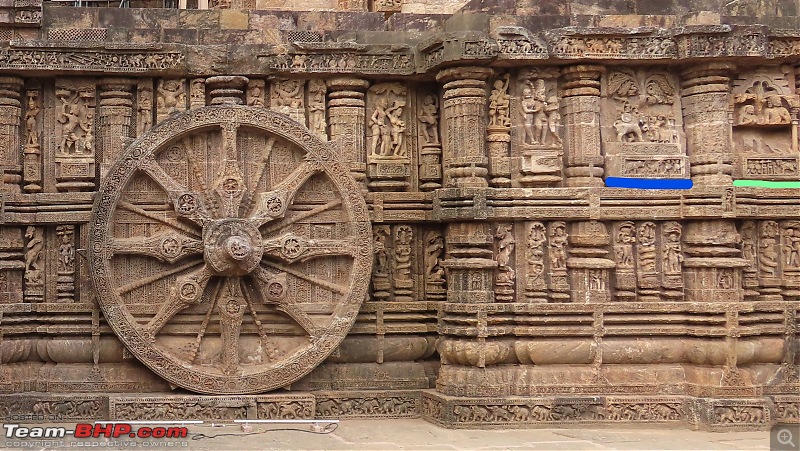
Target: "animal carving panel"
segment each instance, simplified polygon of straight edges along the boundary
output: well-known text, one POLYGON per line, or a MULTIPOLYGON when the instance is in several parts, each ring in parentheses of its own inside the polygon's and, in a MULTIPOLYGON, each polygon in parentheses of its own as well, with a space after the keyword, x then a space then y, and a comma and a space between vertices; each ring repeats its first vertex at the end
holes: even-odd
POLYGON ((288 385, 313 369, 338 345, 352 325, 367 288, 372 261, 371 230, 364 201, 348 170, 335 160, 332 148, 293 120, 267 110, 241 106, 206 107, 172 117, 135 142, 110 172, 98 195, 92 231, 91 264, 102 309, 115 332, 137 358, 174 385, 206 394, 235 394, 261 392, 288 385))

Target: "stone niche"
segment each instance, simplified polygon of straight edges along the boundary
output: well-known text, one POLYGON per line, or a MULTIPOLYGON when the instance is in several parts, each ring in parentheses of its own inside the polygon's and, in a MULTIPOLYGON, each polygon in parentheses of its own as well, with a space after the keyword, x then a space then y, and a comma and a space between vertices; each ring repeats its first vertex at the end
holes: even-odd
POLYGON ((457 15, 412 14, 431 2, 348 1, 335 14, 239 9, 243 2, 212 2, 213 10, 180 11, 177 16, 152 9, 82 8, 25 2, 3 7, 14 21, 0 26, 0 413, 55 415, 69 419, 204 420, 420 417, 447 427, 532 427, 594 424, 766 430, 776 423, 799 423, 800 198, 796 190, 738 186, 733 180, 798 181, 800 32, 787 17, 728 17, 762 9, 700 2, 717 12, 688 16, 680 5, 654 10, 641 1, 623 10, 580 2, 488 2, 471 2, 457 15), (605 177, 692 179, 691 190, 634 190, 605 187, 605 177))
POLYGON ((667 70, 639 69, 616 67, 608 69, 602 78, 601 129, 606 161, 606 176, 622 177, 684 179, 689 178, 689 167, 686 151, 678 83, 676 77, 667 70))
POLYGON ((771 69, 754 70, 740 73, 733 82, 731 103, 734 149, 735 153, 734 174, 736 178, 766 180, 796 180, 800 177, 798 143, 798 112, 800 112, 800 100, 794 91, 795 75, 790 71, 776 67, 771 69))

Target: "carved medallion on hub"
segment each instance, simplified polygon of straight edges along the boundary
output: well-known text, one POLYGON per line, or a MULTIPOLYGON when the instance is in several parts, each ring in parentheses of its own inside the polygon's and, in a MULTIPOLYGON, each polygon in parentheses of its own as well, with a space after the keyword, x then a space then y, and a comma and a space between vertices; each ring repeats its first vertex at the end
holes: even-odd
POLYGON ((257 228, 251 223, 240 219, 225 219, 213 222, 203 231, 205 246, 204 256, 207 263, 212 267, 213 271, 220 275, 239 276, 249 274, 258 267, 263 253, 261 245, 261 235, 257 228))

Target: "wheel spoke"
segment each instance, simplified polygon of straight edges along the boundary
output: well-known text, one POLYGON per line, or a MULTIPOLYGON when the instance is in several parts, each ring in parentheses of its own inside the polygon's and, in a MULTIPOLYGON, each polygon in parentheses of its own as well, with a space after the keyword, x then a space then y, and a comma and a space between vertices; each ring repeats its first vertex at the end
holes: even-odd
POLYGON ((357 251, 357 244, 352 240, 316 239, 310 239, 291 233, 286 233, 277 237, 263 240, 262 244, 265 255, 276 257, 290 264, 299 261, 305 261, 314 258, 333 256, 348 256, 353 257, 357 251))
POLYGON ((176 314, 189 306, 203 302, 208 302, 210 296, 205 287, 213 274, 205 263, 201 268, 191 273, 178 277, 170 291, 167 299, 162 305, 158 312, 144 328, 146 332, 151 338, 155 336, 172 317, 176 314))
POLYGON ((310 161, 305 161, 300 165, 282 182, 275 187, 272 191, 259 194, 257 198, 255 213, 250 217, 257 222, 257 227, 271 221, 284 217, 289 206, 293 201, 295 195, 305 182, 315 174, 321 171, 322 167, 318 163, 310 161))
POLYGON ((287 295, 287 279, 285 273, 274 275, 259 267, 252 274, 262 284, 254 284, 258 290, 261 296, 262 302, 266 304, 274 304, 278 310, 284 313, 290 317, 296 322, 314 339, 318 336, 318 328, 309 315, 295 304, 290 301, 287 295))
POLYGON ((211 218, 205 207, 200 194, 196 192, 190 191, 172 178, 158 163, 154 158, 150 157, 142 160, 140 168, 162 187, 169 197, 177 214, 188 219, 202 227, 211 218))
POLYGON ((252 208, 252 203, 255 197, 255 194, 261 184, 263 178, 267 171, 269 157, 276 141, 275 137, 269 137, 266 142, 265 150, 262 155, 260 168, 258 178, 256 181, 245 194, 243 204, 246 212, 252 208))
POLYGON ((262 260, 262 264, 269 266, 279 271, 282 271, 293 276, 313 284, 329 290, 338 294, 345 295, 347 292, 347 287, 317 278, 311 277, 301 272, 276 262, 266 261, 268 260, 262 260))
POLYGON ((203 338, 207 330, 210 319, 217 302, 220 289, 222 284, 221 283, 217 283, 211 297, 211 304, 204 317, 194 343, 193 348, 190 350, 188 362, 194 363, 203 338))
POLYGON ((119 206, 125 209, 138 214, 144 217, 157 221, 174 228, 195 236, 201 236, 198 232, 192 228, 178 222, 170 219, 165 216, 160 216, 156 213, 150 212, 129 202, 124 201, 120 201, 119 206))
POLYGON ((183 265, 161 272, 149 276, 122 286, 117 289, 117 295, 123 295, 131 291, 177 273, 198 265, 203 262, 200 260, 194 260, 183 265))
POLYGON ((220 353, 220 364, 222 372, 227 375, 231 375, 235 374, 239 368, 239 347, 238 345, 243 317, 245 310, 243 303, 240 283, 238 278, 227 279, 223 291, 229 291, 218 305, 222 345, 220 353))
POLYGON ((164 233, 149 237, 115 238, 111 244, 111 249, 113 254, 133 254, 150 256, 162 261, 173 263, 184 257, 203 253, 203 242, 199 240, 175 233, 164 233))
POLYGON ((213 185, 214 191, 221 205, 217 213, 219 217, 238 217, 239 208, 246 190, 246 187, 239 163, 237 143, 237 132, 238 128, 235 124, 229 123, 224 123, 222 127, 223 152, 225 157, 220 166, 217 177, 213 185))
POLYGON ((341 199, 336 199, 325 204, 293 216, 291 218, 272 225, 264 230, 264 234, 270 234, 287 227, 295 222, 300 221, 336 207, 342 204, 341 199))

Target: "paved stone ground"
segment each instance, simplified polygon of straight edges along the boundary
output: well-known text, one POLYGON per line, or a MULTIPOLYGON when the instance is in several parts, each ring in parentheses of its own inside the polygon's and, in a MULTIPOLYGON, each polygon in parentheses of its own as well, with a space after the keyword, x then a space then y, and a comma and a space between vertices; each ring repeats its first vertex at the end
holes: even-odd
MULTIPOLYGON (((755 432, 714 433, 685 430, 651 429, 585 429, 461 430, 444 429, 420 419, 394 419, 390 420, 342 420, 336 430, 329 434, 312 434, 309 426, 291 426, 295 431, 268 431, 277 427, 254 426, 254 432, 267 431, 248 436, 231 436, 194 440, 190 440, 190 449, 205 450, 383 450, 769 450, 769 432, 755 432)), ((221 428, 200 427, 190 428, 209 436, 224 433, 239 433, 241 428, 226 426, 221 428)))
MULTIPOLYGON (((313 433, 310 424, 254 425, 252 433, 246 434, 239 425, 212 426, 208 425, 190 425, 187 439, 176 439, 169 447, 166 439, 150 439, 146 444, 140 439, 114 439, 102 438, 89 445, 92 449, 185 449, 202 451, 291 450, 423 450, 427 451, 448 450, 696 450, 769 450, 769 432, 743 432, 715 433, 685 430, 608 428, 604 429, 575 428, 547 429, 487 430, 456 430, 444 429, 420 419, 383 419, 379 420, 342 420, 337 429, 330 433, 313 433)), ((0 449, 49 450, 74 449, 87 449, 87 443, 80 447, 70 446, 69 439, 61 443, 23 443, 0 442, 0 449)))

